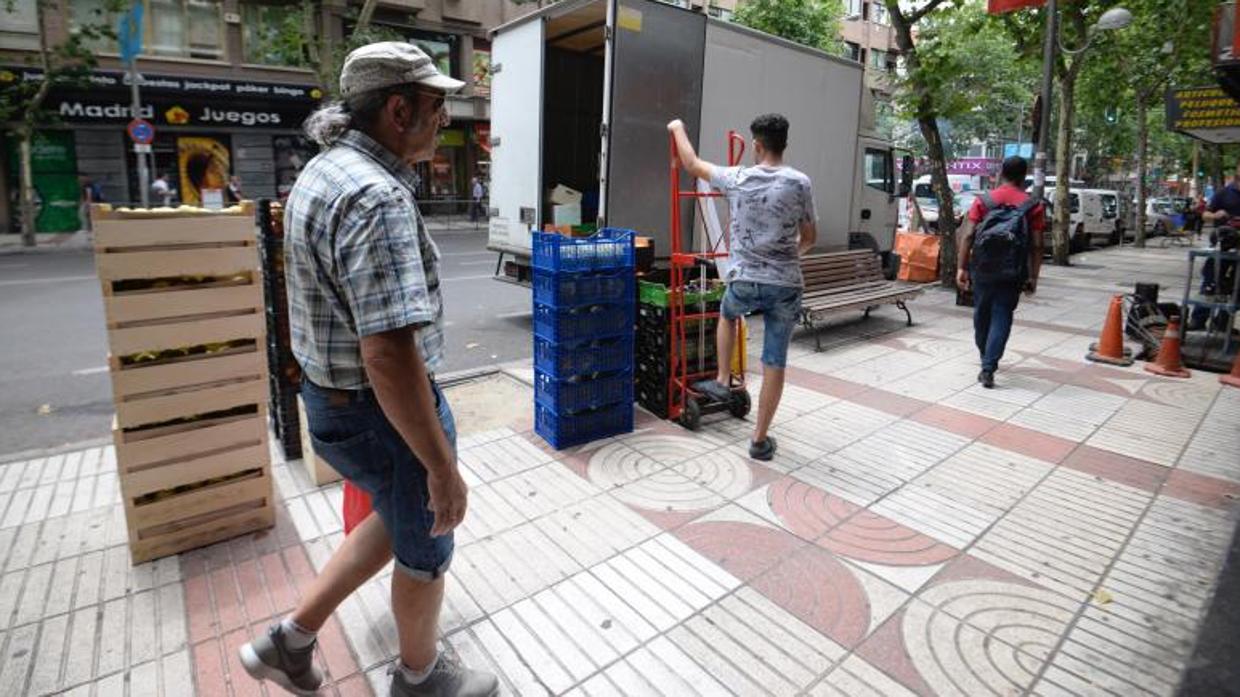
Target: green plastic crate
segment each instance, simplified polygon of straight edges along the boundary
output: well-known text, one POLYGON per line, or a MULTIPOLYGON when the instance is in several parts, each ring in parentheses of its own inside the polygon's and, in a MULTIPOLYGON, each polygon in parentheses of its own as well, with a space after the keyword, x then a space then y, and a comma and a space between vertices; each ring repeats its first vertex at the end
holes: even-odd
MULTIPOLYGON (((639 281, 639 299, 641 303, 666 308, 668 304, 669 288, 663 284, 646 281, 639 281)), ((721 301, 727 286, 719 281, 711 290, 704 292, 692 292, 686 293, 685 304, 689 306, 704 302, 721 301)))

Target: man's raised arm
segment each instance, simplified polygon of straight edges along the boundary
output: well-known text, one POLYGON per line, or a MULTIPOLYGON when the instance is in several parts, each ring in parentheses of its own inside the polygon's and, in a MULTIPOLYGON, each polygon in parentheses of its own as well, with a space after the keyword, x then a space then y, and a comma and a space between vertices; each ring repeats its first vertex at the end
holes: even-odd
POLYGON ((678 158, 681 164, 689 173, 698 178, 709 182, 716 166, 699 158, 688 136, 683 123, 680 119, 675 119, 666 126, 675 139, 678 158))

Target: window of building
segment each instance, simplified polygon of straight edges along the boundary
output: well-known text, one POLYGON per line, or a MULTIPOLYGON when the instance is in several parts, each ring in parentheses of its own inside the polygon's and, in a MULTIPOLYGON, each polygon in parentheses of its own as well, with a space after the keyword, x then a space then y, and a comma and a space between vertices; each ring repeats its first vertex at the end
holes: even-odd
POLYGON ((871 49, 869 63, 870 67, 882 70, 887 70, 888 52, 878 49, 871 49))
POLYGON ((893 191, 892 169, 889 151, 867 148, 865 152, 865 164, 866 186, 889 193, 893 191))
POLYGON ((37 50, 39 46, 39 35, 37 19, 36 4, 37 0, 14 0, 10 3, 0 4, 0 48, 26 50, 37 50))
POLYGON ((845 0, 844 5, 846 18, 860 18, 863 13, 864 0, 845 0))
POLYGON ((886 6, 881 2, 873 2, 872 7, 871 18, 874 23, 881 25, 885 25, 889 24, 886 6))
POLYGON ((279 66, 302 67, 307 63, 303 45, 305 21, 301 5, 269 5, 247 4, 242 7, 243 22, 242 26, 244 59, 245 63, 279 66))
MULTIPOLYGON (((225 35, 221 0, 145 0, 145 23, 143 55, 219 59, 225 57, 225 35)), ((71 0, 71 23, 76 26, 105 23, 114 27, 117 17, 114 13, 108 13, 103 0, 71 0)), ((91 47, 111 54, 118 50, 114 39, 100 39, 91 47)))
POLYGON ((708 15, 721 19, 725 21, 731 21, 733 16, 733 11, 713 4, 708 6, 708 15))
POLYGON ((861 48, 859 44, 852 42, 845 42, 846 49, 845 51, 845 55, 855 61, 861 61, 861 48))

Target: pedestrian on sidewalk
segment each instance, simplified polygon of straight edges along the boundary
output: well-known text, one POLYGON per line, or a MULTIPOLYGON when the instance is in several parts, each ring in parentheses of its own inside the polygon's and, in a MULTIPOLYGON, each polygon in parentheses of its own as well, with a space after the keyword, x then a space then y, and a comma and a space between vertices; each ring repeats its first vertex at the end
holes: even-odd
POLYGON ((430 57, 412 43, 380 42, 358 48, 347 56, 340 77, 341 99, 313 113, 304 126, 309 137, 325 148, 302 172, 289 195, 286 216, 286 265, 293 350, 303 372, 301 391, 314 450, 346 478, 370 496, 374 510, 346 537, 291 614, 239 650, 243 664, 252 677, 271 680, 297 694, 313 694, 323 680, 312 659, 316 633, 343 600, 395 558, 390 597, 401 649, 390 687, 392 697, 489 697, 499 690, 495 676, 463 668, 435 647, 445 579, 454 552, 453 532, 466 513, 467 489, 456 462, 454 417, 433 375, 444 354, 442 302, 437 264, 439 253, 416 206, 413 165, 433 158, 439 129, 448 123, 445 98, 464 84, 439 73, 430 57))
POLYGON ((486 217, 483 201, 485 195, 485 191, 481 178, 475 175, 472 179, 471 192, 470 221, 476 223, 480 220, 486 217))
POLYGON ((975 340, 982 366, 977 380, 986 388, 993 388, 996 372, 1011 332, 1014 314, 1022 290, 1032 296, 1036 291, 1042 260, 1045 225, 1045 209, 1041 202, 1030 197, 1023 189, 1028 167, 1025 158, 1013 156, 1002 161, 1001 185, 974 200, 957 240, 958 254, 957 286, 973 291, 975 340))
POLYGON ((169 182, 166 174, 159 174, 151 184, 150 188, 153 200, 159 201, 163 207, 171 207, 173 199, 176 194, 176 189, 172 187, 169 182))
POLYGON ((768 430, 782 395, 788 346, 800 312, 803 283, 799 258, 814 246, 817 234, 811 180, 805 174, 782 163, 790 126, 786 118, 776 113, 757 117, 751 124, 755 165, 750 167, 721 167, 698 158, 680 119, 667 124, 675 139, 680 164, 695 177, 708 181, 727 196, 730 207, 730 267, 717 330, 718 378, 697 383, 694 388, 717 401, 730 400, 729 380, 738 319, 744 315, 762 311, 764 321, 763 378, 754 433, 749 450, 750 457, 765 461, 773 458, 777 445, 768 430))
POLYGON ((1234 219, 1240 218, 1240 161, 1236 167, 1234 178, 1223 187, 1215 191, 1208 204, 1203 219, 1213 222, 1216 226, 1225 224, 1234 219))

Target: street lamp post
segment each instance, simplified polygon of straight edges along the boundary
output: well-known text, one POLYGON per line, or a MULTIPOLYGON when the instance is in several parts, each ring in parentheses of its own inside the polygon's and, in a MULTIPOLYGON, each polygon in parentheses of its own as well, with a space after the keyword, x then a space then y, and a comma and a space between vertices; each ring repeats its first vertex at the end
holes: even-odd
POLYGON ((1133 18, 1130 11, 1122 7, 1112 8, 1103 13, 1097 22, 1088 29, 1084 45, 1076 49, 1069 49, 1060 44, 1057 28, 1057 0, 1047 0, 1046 7, 1047 19, 1043 50, 1043 70, 1041 88, 1041 109, 1039 121, 1036 127, 1038 136, 1038 149, 1035 157, 1033 198, 1044 201, 1048 136, 1053 86, 1053 66, 1057 49, 1068 55, 1079 55, 1089 48, 1095 32, 1121 29, 1129 25, 1133 18))

